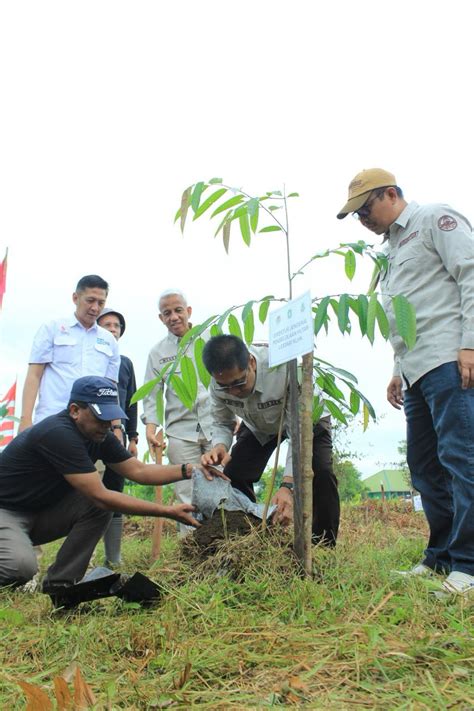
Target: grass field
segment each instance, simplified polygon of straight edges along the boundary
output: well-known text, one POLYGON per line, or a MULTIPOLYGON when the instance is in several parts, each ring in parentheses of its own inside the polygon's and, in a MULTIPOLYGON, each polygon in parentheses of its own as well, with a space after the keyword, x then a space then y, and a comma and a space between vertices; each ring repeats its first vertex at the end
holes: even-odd
MULTIPOLYGON (((315 548, 313 581, 296 576, 289 541, 280 535, 264 537, 256 531, 238 542, 228 541, 213 559, 200 564, 178 556, 177 540, 173 533, 164 539, 164 554, 158 563, 149 567, 149 524, 131 522, 124 546, 125 571, 144 571, 164 586, 163 601, 148 611, 112 598, 92 603, 81 612, 70 615, 53 613, 47 596, 7 590, 0 591, 0 633, 1 637, 0 710, 27 709, 27 695, 18 682, 27 682, 31 710, 46 711, 45 696, 51 700, 51 709, 64 708, 79 668, 84 684, 76 681, 76 707, 103 709, 252 709, 268 707, 326 709, 474 709, 474 600, 438 601, 430 592, 433 583, 396 578, 391 571, 419 561, 426 534, 423 516, 407 510, 405 503, 372 503, 344 507, 340 539, 336 552, 315 548), (56 704, 55 685, 64 703, 56 704)), ((55 549, 50 545, 42 565, 46 565, 55 549)), ((99 548, 96 563, 100 565, 102 554, 99 548)))

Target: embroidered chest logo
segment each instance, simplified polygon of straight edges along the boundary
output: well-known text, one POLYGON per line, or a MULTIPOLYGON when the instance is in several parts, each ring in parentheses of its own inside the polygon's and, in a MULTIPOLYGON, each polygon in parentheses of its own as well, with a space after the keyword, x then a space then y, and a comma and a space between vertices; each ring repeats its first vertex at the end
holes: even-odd
POLYGON ((244 407, 244 403, 237 400, 226 399, 222 399, 222 403, 223 402, 228 405, 234 407, 239 407, 243 408, 244 407))
POLYGON ((161 364, 168 363, 166 362, 171 362, 175 360, 176 356, 168 356, 170 357, 165 357, 160 359, 159 362, 161 364))
POLYGON ((450 231, 454 230, 457 226, 457 222, 455 218, 450 215, 444 215, 438 219, 438 227, 443 231, 450 231))
POLYGON ((416 232, 413 232, 402 240, 400 241, 399 245, 399 249, 409 242, 410 241, 418 236, 418 231, 414 231, 416 232))
POLYGON ((96 342, 100 345, 109 345, 107 340, 104 339, 100 337, 97 337, 96 342))
POLYGON ((282 398, 281 398, 277 400, 272 400, 260 403, 257 404, 257 409, 262 410, 263 410, 280 405, 281 405, 282 401, 282 398))

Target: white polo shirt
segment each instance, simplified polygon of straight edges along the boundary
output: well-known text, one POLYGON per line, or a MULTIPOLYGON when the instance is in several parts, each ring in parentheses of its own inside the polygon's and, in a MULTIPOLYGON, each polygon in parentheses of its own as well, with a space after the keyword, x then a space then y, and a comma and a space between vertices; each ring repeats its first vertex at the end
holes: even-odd
POLYGON ((34 415, 35 424, 47 417, 64 409, 68 403, 73 382, 82 376, 93 375, 109 378, 117 383, 120 364, 120 357, 117 342, 111 333, 96 324, 87 329, 74 316, 52 321, 41 326, 34 339, 29 364, 46 364, 40 384, 38 400, 34 415))

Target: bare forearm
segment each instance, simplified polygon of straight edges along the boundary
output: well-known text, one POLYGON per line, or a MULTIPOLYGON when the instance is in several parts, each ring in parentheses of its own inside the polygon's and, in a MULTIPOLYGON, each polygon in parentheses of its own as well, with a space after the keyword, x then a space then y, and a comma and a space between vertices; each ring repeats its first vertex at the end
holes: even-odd
POLYGON ((140 499, 121 493, 106 489, 106 493, 92 498, 98 508, 125 514, 171 518, 175 518, 172 514, 173 510, 172 507, 162 505, 140 499))
POLYGON ((182 465, 171 465, 145 464, 136 459, 129 459, 124 462, 117 465, 112 465, 110 467, 126 478, 141 484, 150 485, 161 485, 175 482, 191 478, 193 468, 192 464, 186 464, 185 472, 185 476, 183 477, 182 465))
POLYGON ((44 370, 44 366, 34 364, 29 366, 23 390, 22 399, 22 407, 20 429, 22 424, 25 426, 30 426, 32 419, 32 415, 36 400, 42 375, 44 370))

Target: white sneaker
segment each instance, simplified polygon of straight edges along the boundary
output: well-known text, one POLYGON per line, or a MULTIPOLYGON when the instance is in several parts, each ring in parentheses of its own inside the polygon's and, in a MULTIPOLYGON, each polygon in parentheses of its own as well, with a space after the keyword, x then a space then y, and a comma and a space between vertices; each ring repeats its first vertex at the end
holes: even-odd
POLYGON ((437 595, 438 598, 446 597, 450 595, 467 595, 471 592, 474 592, 474 575, 469 575, 469 574, 457 571, 452 571, 443 583, 441 591, 437 595))
POLYGON ((401 571, 397 570, 391 571, 398 575, 408 577, 412 577, 421 576, 426 577, 434 575, 434 570, 427 566, 422 563, 419 563, 409 570, 407 571, 401 571))

